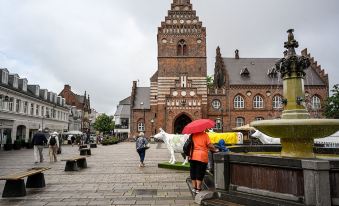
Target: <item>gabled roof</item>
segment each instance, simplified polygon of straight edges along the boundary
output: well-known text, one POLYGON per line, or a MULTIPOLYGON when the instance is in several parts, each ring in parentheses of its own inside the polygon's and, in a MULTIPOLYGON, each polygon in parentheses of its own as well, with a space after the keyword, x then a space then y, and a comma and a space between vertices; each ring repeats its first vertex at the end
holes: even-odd
POLYGON ((114 115, 115 116, 119 116, 121 118, 130 118, 130 105, 119 105, 118 104, 117 109, 114 115))
POLYGON ((137 87, 134 101, 134 105, 133 109, 150 109, 150 87, 137 87), (141 104, 142 103, 144 104, 141 104))
POLYGON ((124 99, 119 102, 119 105, 130 105, 131 103, 131 97, 128 97, 124 99))
MULTIPOLYGON (((268 75, 272 68, 275 68, 275 64, 279 58, 242 58, 238 59, 232 58, 223 58, 225 65, 229 75, 229 79, 230 85, 282 85, 282 81, 279 74, 275 77, 271 75, 268 75), (240 74, 243 70, 247 69, 249 73, 249 76, 245 77, 240 74)), ((306 71, 305 69, 306 74, 305 85, 320 85, 322 86, 327 84, 324 81, 323 82, 315 70, 310 67, 306 71)))

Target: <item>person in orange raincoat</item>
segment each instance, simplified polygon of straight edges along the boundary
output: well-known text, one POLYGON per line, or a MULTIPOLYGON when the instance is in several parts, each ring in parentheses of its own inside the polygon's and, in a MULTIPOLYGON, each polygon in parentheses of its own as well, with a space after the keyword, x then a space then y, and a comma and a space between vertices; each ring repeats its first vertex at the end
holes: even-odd
POLYGON ((193 150, 191 154, 192 154, 190 158, 190 174, 192 182, 192 188, 193 186, 192 192, 196 194, 200 192, 202 188, 201 189, 202 182, 206 172, 208 161, 208 151, 210 150, 213 152, 218 152, 218 148, 217 150, 214 145, 210 142, 210 139, 206 132, 199 132, 201 133, 196 133, 192 134, 191 133, 194 147, 193 145, 193 150))

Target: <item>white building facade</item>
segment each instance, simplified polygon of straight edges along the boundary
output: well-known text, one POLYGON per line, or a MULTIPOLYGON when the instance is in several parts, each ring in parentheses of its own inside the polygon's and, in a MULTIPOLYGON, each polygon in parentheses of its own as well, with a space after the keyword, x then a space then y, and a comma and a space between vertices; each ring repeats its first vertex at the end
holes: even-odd
POLYGON ((69 111, 65 104, 65 100, 54 92, 50 92, 46 89, 40 89, 40 85, 29 85, 27 79, 21 78, 16 74, 9 74, 8 69, 0 69, 0 143, 5 144, 7 139, 11 139, 12 143, 16 140, 25 140, 26 142, 30 141, 35 132, 40 128, 61 133, 68 129, 69 111))

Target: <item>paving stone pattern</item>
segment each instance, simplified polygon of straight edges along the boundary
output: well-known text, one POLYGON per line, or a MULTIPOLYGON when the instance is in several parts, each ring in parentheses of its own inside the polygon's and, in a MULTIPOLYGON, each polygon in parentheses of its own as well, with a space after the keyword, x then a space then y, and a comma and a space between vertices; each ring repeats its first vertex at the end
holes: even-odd
MULTIPOLYGON (((145 163, 147 167, 139 168, 138 156, 135 150, 135 143, 120 143, 120 144, 109 146, 103 146, 99 145, 98 148, 91 149, 93 155, 87 158, 88 168, 74 172, 64 172, 65 162, 59 159, 80 155, 77 147, 63 146, 63 151, 61 155, 58 155, 58 162, 54 163, 49 163, 48 151, 47 147, 43 150, 45 162, 35 165, 33 158, 33 149, 23 149, 16 151, 0 151, 0 176, 26 170, 33 167, 46 166, 53 168, 45 172, 46 187, 42 189, 27 189, 27 196, 18 198, 0 198, 0 205, 32 205, 36 206, 69 205, 179 205, 195 205, 187 186, 184 180, 189 176, 189 172, 171 170, 158 168, 156 164, 169 160, 169 153, 164 145, 151 144, 151 149, 147 150, 145 163)), ((0 181, 0 189, 1 195, 5 184, 5 181, 0 181)), ((177 154, 177 159, 181 160, 182 156, 177 154)))

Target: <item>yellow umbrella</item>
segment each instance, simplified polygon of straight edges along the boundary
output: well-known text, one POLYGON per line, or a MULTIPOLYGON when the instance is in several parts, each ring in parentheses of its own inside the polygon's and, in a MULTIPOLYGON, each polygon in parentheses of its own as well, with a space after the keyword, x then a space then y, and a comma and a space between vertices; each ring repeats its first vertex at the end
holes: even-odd
POLYGON ((250 126, 251 125, 248 124, 238 127, 232 129, 232 130, 239 131, 248 131, 255 130, 255 128, 250 126))

